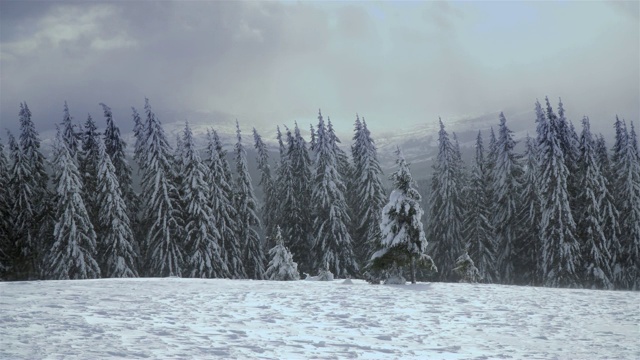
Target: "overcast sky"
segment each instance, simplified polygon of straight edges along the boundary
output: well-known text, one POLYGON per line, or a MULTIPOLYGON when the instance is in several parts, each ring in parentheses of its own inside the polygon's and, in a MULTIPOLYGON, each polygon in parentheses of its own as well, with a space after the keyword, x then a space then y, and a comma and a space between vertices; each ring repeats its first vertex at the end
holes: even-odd
POLYGON ((552 1, 524 2, 373 2, 321 2, 123 1, 111 2, 81 1, 73 2, 0 0, 0 127, 16 129, 19 103, 26 100, 41 133, 61 121, 63 102, 67 100, 75 120, 82 123, 88 111, 103 125, 99 101, 114 107, 116 120, 124 131, 131 131, 130 106, 141 108, 147 96, 162 121, 222 122, 237 118, 249 130, 250 125, 265 129, 296 120, 306 128, 315 118, 318 107, 330 116, 340 131, 350 131, 357 111, 365 116, 372 130, 380 132, 425 123, 436 123, 439 115, 445 120, 503 110, 532 109, 536 98, 563 98, 569 116, 575 123, 588 114, 595 130, 610 129, 615 114, 638 123, 640 103, 640 31, 638 2, 552 1))

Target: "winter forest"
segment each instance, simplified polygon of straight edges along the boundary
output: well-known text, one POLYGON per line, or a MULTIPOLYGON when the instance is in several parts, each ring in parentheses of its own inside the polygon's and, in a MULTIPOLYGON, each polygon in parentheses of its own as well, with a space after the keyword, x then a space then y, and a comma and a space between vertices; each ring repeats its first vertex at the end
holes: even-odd
POLYGON ((0 278, 4 280, 75 279, 126 277, 169 277, 296 280, 304 273, 327 278, 362 278, 372 283, 414 281, 471 282, 600 289, 640 289, 640 157, 634 124, 615 117, 615 141, 608 147, 603 136, 591 133, 588 117, 582 118, 579 130, 566 118, 561 100, 555 109, 547 98, 545 104, 535 103, 535 136, 525 138, 523 154, 516 152, 516 142, 503 113, 487 135, 478 131, 474 162, 465 165, 455 133, 450 135, 441 119, 429 193, 420 194, 400 148, 394 174, 382 174, 375 143, 364 118, 355 117, 352 146, 346 152, 329 119, 318 113, 317 123, 310 126, 310 137, 305 140, 297 124, 275 128, 280 155, 273 160, 259 132, 243 133, 238 122, 234 149, 225 149, 215 129, 208 131, 206 144, 197 143, 187 122, 176 142, 170 141, 147 99, 142 113, 132 108, 132 120, 119 120, 122 127, 133 124, 135 144, 125 144, 109 106, 102 104, 105 126, 102 131, 90 115, 82 126, 75 123, 65 102, 51 156, 46 159, 26 102, 19 105, 20 134, 7 134, 6 148, 0 141, 0 278), (260 178, 251 180, 245 146, 255 147, 260 178), (138 166, 140 184, 134 184, 131 160, 138 166), (385 189, 385 178, 391 179, 391 189, 385 189), (132 147, 133 158, 128 157, 127 147, 132 147), (257 197, 254 186, 259 187, 262 198, 257 197))

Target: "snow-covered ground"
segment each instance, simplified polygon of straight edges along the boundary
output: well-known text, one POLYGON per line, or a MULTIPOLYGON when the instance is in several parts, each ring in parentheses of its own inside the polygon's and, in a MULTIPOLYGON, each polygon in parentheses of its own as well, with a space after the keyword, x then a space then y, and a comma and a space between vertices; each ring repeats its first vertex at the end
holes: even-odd
POLYGON ((160 279, 117 279, 0 283, 0 359, 77 358, 81 359, 126 358, 253 358, 276 359, 340 358, 493 359, 497 358, 558 359, 640 359, 640 293, 503 286, 435 283, 399 286, 373 286, 356 280, 350 286, 341 280, 330 282, 303 281, 285 282, 164 278, 160 279))

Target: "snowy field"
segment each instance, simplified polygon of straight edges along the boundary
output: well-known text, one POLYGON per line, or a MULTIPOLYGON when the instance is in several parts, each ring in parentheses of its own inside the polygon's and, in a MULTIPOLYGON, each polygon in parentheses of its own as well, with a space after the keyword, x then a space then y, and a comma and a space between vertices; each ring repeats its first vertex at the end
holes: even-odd
POLYGON ((640 293, 439 283, 398 286, 374 286, 358 281, 349 285, 340 280, 329 282, 300 281, 284 282, 163 278, 159 279, 118 279, 0 283, 0 359, 203 358, 276 359, 340 358, 417 359, 485 359, 508 358, 544 359, 640 359, 640 293))

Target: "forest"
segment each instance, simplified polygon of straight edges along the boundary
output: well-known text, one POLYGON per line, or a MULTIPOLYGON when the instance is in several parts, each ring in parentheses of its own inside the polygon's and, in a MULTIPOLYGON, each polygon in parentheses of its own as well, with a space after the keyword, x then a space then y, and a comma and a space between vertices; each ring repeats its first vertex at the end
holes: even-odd
POLYGON ((108 106, 101 104, 106 125, 101 132, 90 114, 82 126, 75 125, 65 102, 51 157, 46 158, 27 103, 19 104, 20 135, 7 134, 7 149, 0 141, 0 279, 7 280, 85 279, 123 277, 169 277, 297 280, 304 274, 366 279, 372 283, 402 281, 477 282, 536 286, 640 290, 640 157, 634 123, 614 118, 615 140, 610 148, 601 134, 592 134, 588 117, 582 118, 580 131, 566 118, 562 100, 554 110, 547 97, 545 105, 535 102, 535 136, 524 139, 524 153, 516 153, 516 141, 504 114, 500 113, 496 132, 491 128, 486 149, 481 131, 477 135, 474 162, 465 165, 455 133, 450 136, 441 119, 437 152, 428 194, 420 194, 407 162, 398 147, 396 171, 390 175, 393 189, 386 189, 375 143, 365 119, 356 116, 351 147, 342 146, 330 119, 318 113, 318 123, 310 125, 310 137, 305 140, 298 125, 277 127, 278 157, 271 160, 269 148, 255 128, 251 135, 260 177, 254 182, 249 173, 245 141, 238 121, 234 149, 225 149, 216 130, 208 130, 206 144, 198 144, 187 122, 176 142, 172 145, 147 98, 142 114, 132 107, 132 119, 135 144, 126 144, 108 106), (137 166, 141 183, 133 184, 132 160, 137 166), (261 199, 256 196, 254 185, 260 187, 261 199))

